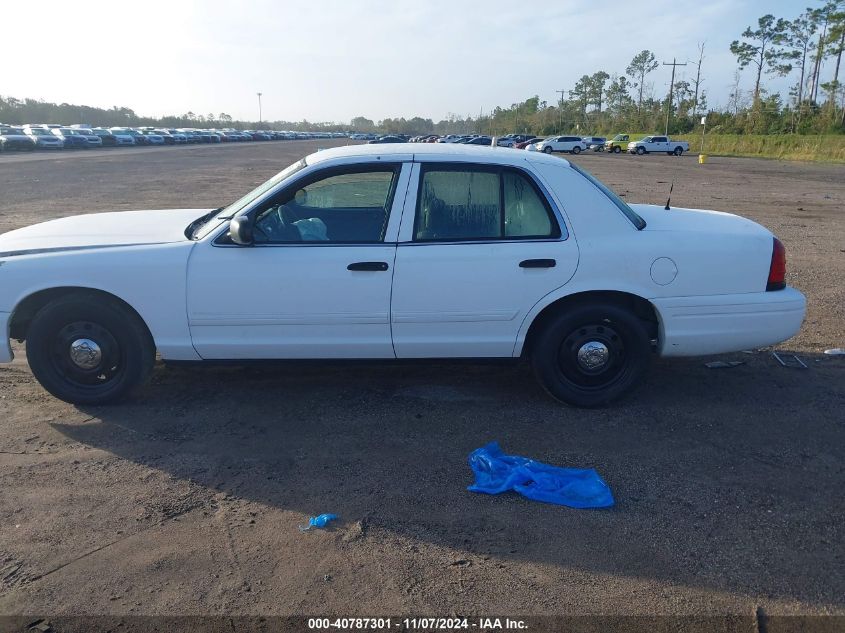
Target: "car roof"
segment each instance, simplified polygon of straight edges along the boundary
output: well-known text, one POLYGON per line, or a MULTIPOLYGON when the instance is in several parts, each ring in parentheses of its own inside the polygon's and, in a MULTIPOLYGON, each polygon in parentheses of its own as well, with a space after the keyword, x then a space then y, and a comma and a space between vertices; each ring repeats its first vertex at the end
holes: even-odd
POLYGON ((535 152, 528 153, 509 148, 489 147, 475 145, 445 144, 393 143, 395 144, 372 144, 350 145, 322 150, 305 157, 307 164, 312 165, 336 159, 359 157, 377 157, 389 160, 391 156, 402 156, 404 161, 408 155, 425 160, 439 159, 445 162, 452 160, 464 162, 478 162, 517 166, 523 164, 529 159, 533 162, 544 162, 568 167, 569 163, 566 159, 535 152))

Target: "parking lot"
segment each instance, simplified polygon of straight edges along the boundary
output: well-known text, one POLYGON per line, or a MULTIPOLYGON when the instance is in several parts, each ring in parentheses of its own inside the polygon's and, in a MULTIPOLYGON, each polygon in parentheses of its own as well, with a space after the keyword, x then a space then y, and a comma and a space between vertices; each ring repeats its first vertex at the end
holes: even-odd
MULTIPOLYGON (((557 404, 541 391, 525 365, 332 365, 190 369, 159 366, 140 400, 113 407, 74 408, 47 395, 29 373, 22 345, 15 344, 16 361, 0 371, 0 614, 274 614, 402 615, 496 614, 714 615, 845 614, 845 359, 821 353, 845 343, 845 166, 714 157, 702 166, 693 157, 586 154, 574 159, 632 202, 664 204, 673 181, 672 206, 735 211, 771 228, 786 245, 790 282, 808 295, 808 317, 799 336, 779 347, 803 358, 808 370, 784 368, 765 350, 723 356, 745 364, 729 369, 706 369, 703 359, 657 361, 649 379, 633 397, 603 410, 577 410, 557 404), (512 494, 493 497, 467 493, 469 452, 495 439, 507 451, 561 466, 595 467, 612 488, 618 504, 609 510, 575 510, 532 502, 512 494), (342 517, 334 529, 300 533, 306 517, 326 512, 342 517)), ((221 207, 306 153, 348 141, 322 140, 184 147, 88 150, 84 155, 6 154, 0 157, 0 232, 70 214, 141 208, 221 207)))

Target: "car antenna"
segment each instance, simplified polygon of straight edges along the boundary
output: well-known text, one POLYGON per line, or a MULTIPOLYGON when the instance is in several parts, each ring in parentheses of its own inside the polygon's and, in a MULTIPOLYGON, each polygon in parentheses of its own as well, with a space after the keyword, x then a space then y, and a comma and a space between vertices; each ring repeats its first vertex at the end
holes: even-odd
POLYGON ((670 205, 671 195, 673 190, 674 184, 674 180, 672 180, 672 182, 670 186, 669 196, 667 199, 666 205, 665 206, 665 210, 670 210, 670 205))

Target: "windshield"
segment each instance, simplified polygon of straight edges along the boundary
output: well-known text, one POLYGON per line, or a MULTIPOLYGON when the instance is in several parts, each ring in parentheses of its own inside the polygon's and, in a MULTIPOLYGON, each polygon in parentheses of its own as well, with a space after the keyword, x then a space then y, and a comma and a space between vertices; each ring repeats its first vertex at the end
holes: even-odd
POLYGON ((201 239, 207 235, 219 224, 219 220, 231 218, 241 212, 255 200, 283 181, 302 169, 307 165, 304 158, 289 166, 236 201, 229 205, 216 210, 201 218, 201 223, 194 221, 198 225, 194 228, 189 226, 192 230, 191 238, 195 240, 201 239))
POLYGON ((627 140, 627 135, 622 134, 618 134, 612 139, 615 141, 620 141, 627 140))
POLYGON ((646 221, 640 216, 616 194, 600 181, 591 174, 570 161, 571 168, 582 175, 587 179, 601 191, 611 199, 611 200, 634 225, 639 231, 646 227, 646 221))
POLYGON ((51 135, 47 130, 39 128, 30 128, 29 132, 34 135, 51 135))

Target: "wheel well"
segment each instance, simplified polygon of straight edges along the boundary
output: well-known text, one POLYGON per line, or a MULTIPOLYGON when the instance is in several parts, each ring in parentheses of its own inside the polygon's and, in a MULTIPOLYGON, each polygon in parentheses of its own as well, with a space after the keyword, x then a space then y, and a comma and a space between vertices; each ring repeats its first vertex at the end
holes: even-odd
POLYGON ((21 341, 25 340, 27 331, 32 320, 39 311, 48 304, 59 298, 75 294, 107 300, 120 306, 136 317, 142 323, 149 334, 149 329, 144 320, 131 305, 113 294, 100 290, 82 287, 58 287, 39 291, 25 298, 17 305, 13 311, 9 327, 10 338, 21 341))
POLYGON ((588 291, 573 294, 554 301, 543 309, 535 318, 529 328, 522 350, 523 357, 529 355, 536 339, 547 323, 566 309, 587 304, 608 303, 629 310, 645 324, 650 340, 658 339, 658 317, 653 305, 647 300, 634 294, 618 291, 588 291))

